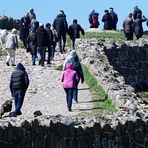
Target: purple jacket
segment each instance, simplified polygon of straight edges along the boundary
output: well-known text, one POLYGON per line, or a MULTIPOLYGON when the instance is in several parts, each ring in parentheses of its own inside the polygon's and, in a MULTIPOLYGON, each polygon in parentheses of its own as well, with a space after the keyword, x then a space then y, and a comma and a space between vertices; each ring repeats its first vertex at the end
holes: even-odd
POLYGON ((68 64, 70 63, 66 64, 66 69, 62 74, 61 78, 61 82, 63 82, 63 87, 66 88, 76 88, 77 81, 79 80, 79 79, 75 70, 73 70, 72 64, 68 64))

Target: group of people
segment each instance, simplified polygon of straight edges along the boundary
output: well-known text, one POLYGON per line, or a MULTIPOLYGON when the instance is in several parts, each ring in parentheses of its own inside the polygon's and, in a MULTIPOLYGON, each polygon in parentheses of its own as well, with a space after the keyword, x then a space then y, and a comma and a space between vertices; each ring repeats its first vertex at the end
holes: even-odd
MULTIPOLYGON (((102 18, 102 22, 104 22, 104 26, 103 29, 106 30, 116 30, 118 19, 118 15, 115 13, 113 8, 111 8, 113 7, 109 8, 109 10, 106 10, 104 11, 105 13, 102 18)), ((99 21, 99 13, 98 13, 94 10, 93 9, 89 15, 89 18, 90 28, 98 28, 100 24, 99 21)))
MULTIPOLYGON (((66 97, 67 107, 68 111, 72 111, 72 101, 78 102, 78 86, 79 82, 83 83, 84 81, 84 77, 82 67, 77 54, 76 51, 77 50, 71 50, 69 54, 66 58, 63 64, 63 71, 61 75, 61 82, 63 82, 63 87, 65 91, 66 95, 66 97)), ((25 68, 21 63, 18 63, 15 71, 12 73, 10 82, 10 86, 11 94, 14 99, 15 105, 15 110, 12 112, 10 114, 11 117, 15 117, 22 114, 21 110, 24 100, 25 94, 29 85, 29 78, 25 68)))
POLYGON ((142 11, 137 7, 139 6, 135 6, 134 9, 133 13, 130 13, 126 19, 124 20, 123 25, 123 27, 126 41, 127 40, 133 40, 133 35, 134 33, 137 39, 142 38, 143 34, 143 28, 142 23, 146 21, 146 19, 148 23, 148 21, 144 15, 142 15, 142 11))
MULTIPOLYGON (((134 33, 137 39, 142 38, 143 32, 143 30, 142 23, 146 21, 147 27, 148 25, 148 20, 143 14, 142 16, 142 11, 137 7, 139 6, 135 6, 134 9, 133 13, 130 13, 126 19, 124 20, 123 24, 123 28, 125 36, 125 40, 133 40, 133 35, 134 33)), ((118 21, 118 15, 115 13, 113 8, 112 7, 108 9, 110 10, 106 10, 104 11, 105 13, 102 18, 102 22, 104 22, 103 30, 116 30, 118 21)), ((91 28, 98 28, 100 24, 98 19, 99 13, 98 13, 94 10, 93 9, 89 16, 90 29, 91 28)))
MULTIPOLYGON (((58 42, 58 48, 61 53, 65 52, 66 36, 67 33, 69 35, 72 42, 72 46, 74 50, 75 46, 75 39, 80 37, 80 31, 84 36, 84 30, 78 23, 77 19, 74 19, 72 24, 68 26, 67 19, 66 21, 66 16, 63 10, 60 10, 59 14, 57 16, 54 20, 53 24, 48 23, 45 25, 38 22, 33 8, 31 8, 29 12, 28 12, 21 18, 19 26, 20 30, 19 38, 23 43, 25 49, 26 47, 26 51, 31 53, 32 57, 32 65, 36 65, 36 61, 38 58, 39 62, 39 65, 44 66, 46 51, 48 52, 47 63, 48 64, 54 59, 55 49, 58 42)), ((6 46, 7 50, 12 52, 8 52, 8 57, 6 61, 6 63, 9 67, 10 63, 10 61, 12 62, 12 66, 15 65, 15 51, 18 46, 18 40, 16 34, 16 30, 13 29, 12 34, 9 40, 8 38, 7 43, 10 46, 6 46)))

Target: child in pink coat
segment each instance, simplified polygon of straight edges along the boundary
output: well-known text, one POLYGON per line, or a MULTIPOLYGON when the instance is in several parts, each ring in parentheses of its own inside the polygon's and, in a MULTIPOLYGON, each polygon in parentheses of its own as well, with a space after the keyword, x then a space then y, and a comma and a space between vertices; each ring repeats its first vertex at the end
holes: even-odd
POLYGON ((71 111, 72 102, 73 96, 73 92, 76 87, 77 82, 79 79, 77 75, 75 70, 73 70, 72 64, 68 63, 67 65, 66 63, 66 69, 62 74, 61 78, 61 82, 63 82, 63 86, 66 93, 67 106, 69 111, 71 111))

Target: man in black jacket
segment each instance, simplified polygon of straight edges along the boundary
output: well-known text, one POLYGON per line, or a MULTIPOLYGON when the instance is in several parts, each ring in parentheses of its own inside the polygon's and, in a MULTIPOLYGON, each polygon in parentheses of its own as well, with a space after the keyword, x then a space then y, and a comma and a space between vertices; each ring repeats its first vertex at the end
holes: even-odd
POLYGON ((80 38, 80 33, 81 31, 82 35, 84 35, 84 31, 82 27, 78 24, 76 19, 74 19, 73 22, 73 24, 69 26, 68 32, 71 39, 73 43, 73 49, 75 49, 75 42, 76 38, 80 38))
POLYGON ((46 51, 46 47, 48 47, 49 36, 47 32, 44 28, 44 26, 42 23, 39 28, 37 30, 35 34, 35 39, 37 46, 37 51, 39 54, 38 55, 39 65, 44 66, 45 58, 46 51))
POLYGON ((14 98, 15 102, 15 111, 10 113, 10 117, 11 116, 17 117, 15 116, 20 115, 22 114, 21 112, 21 108, 23 104, 24 99, 26 91, 29 85, 29 80, 28 75, 24 66, 20 63, 18 63, 17 68, 12 74, 11 76, 10 87, 11 93, 14 98))
POLYGON ((53 26, 57 32, 58 36, 59 48, 61 53, 65 52, 66 37, 66 33, 68 30, 68 26, 66 18, 66 16, 63 10, 60 10, 60 14, 58 14, 53 23, 53 26), (63 46, 62 43, 62 39, 63 41, 63 46))
POLYGON ((111 6, 110 10, 110 14, 112 18, 112 29, 115 30, 116 30, 118 19, 118 15, 115 13, 113 8, 111 6))
POLYGON ((104 22, 104 30, 112 30, 112 18, 108 10, 103 11, 105 12, 105 13, 102 18, 102 22, 104 22))

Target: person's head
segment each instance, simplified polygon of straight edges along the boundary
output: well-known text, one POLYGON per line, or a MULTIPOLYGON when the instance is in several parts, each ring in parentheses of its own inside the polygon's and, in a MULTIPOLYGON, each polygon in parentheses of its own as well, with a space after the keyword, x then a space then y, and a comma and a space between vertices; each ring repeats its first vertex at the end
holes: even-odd
POLYGON ((139 12, 137 15, 138 20, 139 19, 143 18, 142 17, 142 16, 139 12))
POLYGON ((73 67, 71 63, 67 63, 66 65, 66 69, 73 69, 73 67))
POLYGON ((29 17, 29 12, 28 12, 23 16, 25 17, 29 17))
POLYGON ((33 13, 34 11, 34 9, 32 8, 30 8, 30 13, 33 13))
POLYGON ((139 8, 137 7, 139 6, 136 6, 135 5, 134 10, 139 8))
POLYGON ((13 35, 14 34, 18 33, 17 32, 17 31, 14 27, 12 30, 13 35))
POLYGON ((59 14, 65 14, 63 10, 58 11, 61 13, 59 14))
POLYGON ((131 13, 129 13, 128 17, 131 18, 132 18, 133 14, 131 13))
POLYGON ((47 28, 51 28, 51 24, 49 23, 47 23, 46 26, 47 28))
POLYGON ((75 57, 77 54, 75 50, 71 50, 69 54, 71 57, 75 57))
POLYGON ((22 63, 18 63, 16 68, 18 69, 16 70, 21 70, 25 71, 26 70, 22 63))
POLYGON ((39 27, 42 28, 44 28, 44 24, 42 23, 40 23, 39 27))
POLYGON ((110 12, 113 12, 115 10, 111 7, 109 8, 110 12))
POLYGON ((109 11, 107 10, 103 11, 106 13, 109 13, 109 11))
POLYGON ((75 19, 74 18, 73 23, 76 23, 77 25, 77 19, 75 19))

